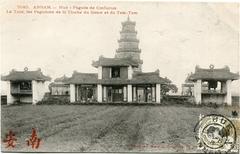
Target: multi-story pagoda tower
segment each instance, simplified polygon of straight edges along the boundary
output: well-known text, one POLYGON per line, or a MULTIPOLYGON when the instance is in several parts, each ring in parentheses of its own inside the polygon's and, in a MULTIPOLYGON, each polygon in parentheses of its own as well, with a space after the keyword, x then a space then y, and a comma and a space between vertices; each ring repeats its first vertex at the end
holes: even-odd
POLYGON ((134 70, 141 71, 142 60, 140 59, 140 55, 141 51, 138 46, 139 45, 139 41, 136 36, 137 36, 137 30, 136 32, 135 27, 136 23, 134 21, 130 21, 129 17, 128 15, 127 21, 123 22, 122 23, 122 29, 120 32, 120 39, 118 40, 119 46, 119 47, 116 51, 115 57, 118 58, 131 58, 139 63, 139 67, 136 69, 134 70))

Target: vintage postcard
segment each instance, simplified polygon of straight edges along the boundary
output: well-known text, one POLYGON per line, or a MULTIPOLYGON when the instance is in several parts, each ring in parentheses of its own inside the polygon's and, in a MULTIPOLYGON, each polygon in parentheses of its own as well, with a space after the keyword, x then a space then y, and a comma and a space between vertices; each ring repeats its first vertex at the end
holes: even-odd
POLYGON ((30 152, 67 152, 99 152, 103 153, 136 152, 181 153, 239 153, 240 145, 240 107, 239 42, 239 3, 229 2, 214 3, 208 2, 160 2, 126 1, 122 2, 108 1, 103 2, 93 1, 53 1, 16 0, 1 2, 1 151, 21 153, 30 152))

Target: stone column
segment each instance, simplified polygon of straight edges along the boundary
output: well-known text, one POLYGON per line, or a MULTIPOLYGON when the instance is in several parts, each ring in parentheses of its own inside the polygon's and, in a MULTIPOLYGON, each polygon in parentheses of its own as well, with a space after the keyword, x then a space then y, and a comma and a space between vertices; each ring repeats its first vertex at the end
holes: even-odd
POLYGON ((226 83, 226 91, 227 93, 225 97, 227 98, 225 98, 227 105, 231 106, 232 105, 232 101, 231 88, 231 83, 232 81, 231 80, 227 80, 226 83))
POLYGON ((132 78, 133 73, 133 69, 132 66, 128 66, 128 79, 131 80, 132 78))
POLYGON ((38 90, 37 86, 37 82, 36 81, 32 81, 32 104, 36 104, 38 100, 38 93, 37 88, 38 90))
POLYGON ((152 101, 155 102, 155 96, 156 98, 155 93, 155 88, 156 87, 152 86, 152 101))
POLYGON ((160 84, 156 84, 156 103, 161 103, 161 85, 160 84))
POLYGON ((75 101, 79 101, 79 92, 78 88, 79 90, 79 85, 76 85, 75 88, 75 92, 76 96, 75 97, 75 101))
POLYGON ((98 79, 102 79, 102 66, 98 66, 98 79))
POLYGON ((75 86, 74 84, 70 84, 70 101, 71 103, 75 102, 75 89, 76 91, 75 86))
POLYGON ((6 89, 7 95, 7 105, 9 105, 13 104, 15 100, 14 96, 11 95, 11 82, 9 81, 7 81, 7 85, 6 89))
POLYGON ((218 81, 217 83, 217 87, 216 89, 218 92, 218 89, 221 93, 221 89, 222 85, 221 82, 218 81))
POLYGON ((194 96, 196 104, 201 104, 201 100, 202 86, 202 81, 201 80, 197 80, 194 84, 194 96))
POLYGON ((112 78, 112 68, 110 66, 109 71, 109 78, 112 78))
POLYGON ((222 81, 221 84, 221 92, 224 92, 225 94, 226 90, 226 81, 222 81))
POLYGON ((127 87, 125 85, 123 88, 123 93, 124 101, 127 101, 127 87))
POLYGON ((33 105, 37 104, 37 102, 41 101, 43 99, 45 92, 45 86, 43 81, 37 81, 33 80, 32 83, 32 104, 35 104, 33 105))
POLYGON ((101 103, 102 101, 102 86, 103 85, 99 84, 97 86, 97 101, 101 103))
POLYGON ((106 86, 103 86, 103 100, 104 102, 107 101, 107 90, 106 86))
POLYGON ((136 102, 137 101, 136 94, 136 87, 134 85, 133 90, 133 101, 136 102))
POLYGON ((132 102, 132 85, 128 85, 128 91, 127 89, 128 97, 128 102, 132 102))

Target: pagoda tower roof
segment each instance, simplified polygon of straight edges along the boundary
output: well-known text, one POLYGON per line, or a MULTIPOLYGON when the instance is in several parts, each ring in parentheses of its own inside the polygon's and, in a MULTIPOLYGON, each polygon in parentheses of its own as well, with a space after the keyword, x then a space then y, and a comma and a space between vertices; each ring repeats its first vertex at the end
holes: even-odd
POLYGON ((122 21, 122 26, 127 25, 136 25, 136 22, 135 21, 131 21, 129 16, 128 14, 127 20, 123 22, 122 21))
POLYGON ((93 61, 92 65, 95 67, 102 66, 130 66, 128 65, 134 66, 138 66, 139 62, 131 58, 106 58, 102 56, 100 56, 98 61, 93 61))

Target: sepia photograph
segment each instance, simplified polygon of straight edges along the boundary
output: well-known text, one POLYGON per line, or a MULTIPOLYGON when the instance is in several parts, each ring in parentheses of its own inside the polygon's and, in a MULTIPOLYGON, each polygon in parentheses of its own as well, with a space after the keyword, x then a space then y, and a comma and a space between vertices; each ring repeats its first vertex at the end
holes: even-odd
POLYGON ((240 153, 240 147, 240 60, 240 27, 240 2, 212 2, 122 1, 54 1, 15 0, 1 2, 1 153, 19 153, 34 152, 55 153, 122 153, 151 152, 166 153, 240 153))

